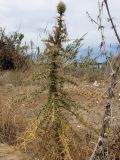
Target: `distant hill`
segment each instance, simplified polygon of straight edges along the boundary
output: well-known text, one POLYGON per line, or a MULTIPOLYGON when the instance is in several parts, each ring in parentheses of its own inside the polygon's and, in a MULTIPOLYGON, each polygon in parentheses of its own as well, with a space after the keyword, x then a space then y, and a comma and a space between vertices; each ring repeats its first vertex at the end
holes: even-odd
MULTIPOLYGON (((99 56, 103 50, 101 51, 99 46, 97 46, 93 48, 91 47, 93 50, 91 53, 91 57, 96 58, 94 57, 98 57, 97 60, 97 61, 101 63, 102 62, 106 61, 106 56, 104 54, 100 56, 99 56)), ((117 44, 108 44, 110 45, 106 45, 106 49, 107 55, 112 56, 113 54, 113 56, 117 54, 120 50, 120 47, 119 49, 117 44)), ((82 56, 87 55, 88 49, 89 48, 81 48, 79 53, 78 54, 77 58, 81 58, 79 57, 82 56)))

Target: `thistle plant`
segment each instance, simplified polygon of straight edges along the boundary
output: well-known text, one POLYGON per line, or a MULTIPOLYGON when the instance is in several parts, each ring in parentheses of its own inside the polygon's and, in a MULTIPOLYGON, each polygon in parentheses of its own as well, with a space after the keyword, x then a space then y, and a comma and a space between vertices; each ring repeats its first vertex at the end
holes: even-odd
POLYGON ((62 45, 63 43, 67 41, 67 32, 65 24, 63 18, 66 7, 64 3, 62 2, 60 2, 57 7, 58 14, 59 14, 57 18, 57 23, 55 27, 54 26, 53 34, 49 35, 48 39, 46 40, 45 41, 46 45, 46 49, 45 54, 48 59, 48 66, 49 70, 48 79, 49 79, 48 86, 48 105, 46 106, 50 111, 50 112, 52 115, 52 124, 54 132, 54 137, 56 145, 57 145, 58 159, 63 160, 65 159, 65 148, 64 143, 62 137, 63 132, 62 121, 61 107, 66 107, 65 105, 66 101, 63 98, 63 94, 66 95, 64 91, 63 90, 63 85, 65 81, 66 80, 62 77, 60 72, 63 66, 64 62, 64 49, 62 45))
MULTIPOLYGON (((67 35, 68 37, 66 26, 63 18, 66 10, 66 5, 62 2, 60 2, 57 7, 57 9, 58 15, 56 24, 53 29, 52 33, 48 35, 48 38, 44 41, 46 48, 43 55, 43 67, 44 71, 40 74, 39 73, 33 78, 42 79, 40 78, 45 79, 45 86, 43 87, 43 91, 47 89, 48 95, 47 103, 43 106, 41 110, 33 124, 34 128, 30 129, 33 130, 28 133, 33 133, 35 130, 34 134, 39 133, 41 137, 46 135, 47 138, 42 138, 43 143, 41 142, 42 143, 44 147, 41 147, 41 150, 42 154, 45 150, 44 148, 45 146, 50 150, 51 143, 52 144, 51 151, 53 148, 54 156, 50 159, 56 159, 60 160, 71 159, 71 157, 69 151, 69 144, 68 139, 66 135, 67 129, 68 128, 72 129, 66 117, 65 116, 65 112, 69 113, 75 116, 85 124, 83 118, 79 117, 77 113, 78 106, 70 97, 66 92, 64 88, 65 83, 70 83, 75 84, 75 83, 65 77, 63 71, 66 64, 66 61, 70 59, 71 61, 71 58, 69 58, 69 54, 74 58, 76 53, 79 49, 80 43, 83 39, 77 40, 74 42, 74 46, 69 44, 69 47, 65 47, 64 42, 65 44, 68 40, 67 35), (49 146, 48 144, 47 140, 48 142, 49 140, 49 146)), ((25 137, 24 140, 23 146, 25 146, 28 141, 28 143, 36 138, 32 135, 32 138, 27 132, 25 137), (32 140, 29 140, 30 136, 32 140)), ((52 152, 49 156, 51 157, 52 152)))
MULTIPOLYGON (((43 131, 43 134, 47 134, 45 132, 46 130, 50 132, 51 132, 52 138, 54 141, 55 147, 54 147, 58 155, 54 158, 60 160, 64 160, 65 158, 65 148, 67 148, 66 142, 64 136, 63 125, 62 127, 63 120, 61 110, 63 106, 63 108, 67 108, 69 107, 69 103, 73 101, 67 99, 69 98, 67 95, 64 91, 64 84, 66 80, 61 76, 62 70, 64 63, 65 51, 63 47, 63 43, 67 41, 67 31, 65 23, 63 19, 66 8, 65 4, 62 2, 60 2, 57 7, 58 15, 57 19, 57 23, 54 28, 52 34, 49 34, 48 39, 44 40, 46 47, 43 57, 44 58, 43 63, 44 61, 44 73, 40 74, 39 73, 38 79, 42 77, 46 80, 46 84, 43 88, 48 90, 48 97, 47 104, 43 107, 38 115, 37 120, 35 120, 34 126, 35 130, 34 135, 37 133, 41 133, 43 131)), ((31 137, 31 133, 33 133, 32 129, 29 131, 30 135, 26 132, 22 145, 24 148, 27 144, 25 143, 29 143, 33 141, 35 136, 31 137)))
POLYGON ((61 94, 62 90, 61 85, 63 78, 59 76, 59 71, 62 65, 62 56, 63 52, 62 43, 66 41, 67 33, 66 28, 64 23, 63 18, 62 18, 66 8, 63 2, 60 2, 57 7, 59 15, 57 18, 57 24, 54 28, 54 32, 53 35, 49 35, 48 41, 47 39, 46 42, 46 53, 45 53, 48 58, 49 62, 50 71, 48 76, 49 80, 49 86, 48 107, 50 107, 50 111, 52 112, 52 117, 53 117, 52 121, 53 123, 54 135, 55 141, 57 145, 59 157, 58 159, 62 160, 62 159, 64 160, 65 155, 64 154, 64 146, 61 139, 62 131, 61 117, 60 108, 62 103, 61 94))

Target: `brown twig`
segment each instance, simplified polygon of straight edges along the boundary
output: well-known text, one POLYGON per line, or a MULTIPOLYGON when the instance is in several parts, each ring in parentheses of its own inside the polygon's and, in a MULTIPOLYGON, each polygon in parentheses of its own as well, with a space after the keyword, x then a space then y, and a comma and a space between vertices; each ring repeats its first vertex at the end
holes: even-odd
POLYGON ((99 26, 99 23, 94 20, 90 15, 88 11, 85 13, 87 14, 89 19, 90 19, 90 21, 95 23, 95 24, 99 26))
POLYGON ((102 1, 104 2, 106 7, 109 18, 109 20, 111 23, 113 29, 115 33, 115 35, 120 45, 120 38, 118 34, 117 30, 114 24, 113 19, 111 15, 110 11, 107 0, 102 1))

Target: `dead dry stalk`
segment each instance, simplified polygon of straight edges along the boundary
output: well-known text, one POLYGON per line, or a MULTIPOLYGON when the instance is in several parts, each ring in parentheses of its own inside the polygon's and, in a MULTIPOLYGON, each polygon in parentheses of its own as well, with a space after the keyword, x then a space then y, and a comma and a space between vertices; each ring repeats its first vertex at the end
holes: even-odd
MULTIPOLYGON (((104 113, 102 126, 101 131, 98 142, 97 143, 92 155, 90 159, 91 160, 108 160, 109 158, 109 149, 108 144, 109 132, 111 128, 112 113, 113 107, 114 90, 115 87, 117 83, 117 77, 120 66, 120 54, 119 54, 116 59, 117 60, 114 65, 112 65, 108 57, 107 60, 109 64, 111 71, 110 75, 111 77, 111 83, 108 89, 108 93, 107 104, 105 106, 105 111, 104 113)), ((114 31, 117 39, 120 46, 120 38, 118 34, 117 30, 115 26, 112 18, 110 12, 107 0, 105 0, 102 2, 102 6, 104 3, 109 17, 109 21, 111 22, 112 28, 114 31)))

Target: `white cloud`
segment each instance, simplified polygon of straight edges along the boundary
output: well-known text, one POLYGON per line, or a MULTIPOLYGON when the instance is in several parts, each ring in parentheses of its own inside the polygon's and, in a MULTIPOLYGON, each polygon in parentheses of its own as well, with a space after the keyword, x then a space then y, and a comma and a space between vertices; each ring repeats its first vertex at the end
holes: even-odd
MULTIPOLYGON (((56 4, 60 1, 58 0, 0 0, 0 23, 1 27, 5 27, 6 28, 8 32, 19 30, 25 34, 25 38, 27 41, 31 39, 35 41, 35 42, 39 41, 39 32, 42 37, 44 34, 44 29, 48 24, 48 29, 51 30, 53 25, 55 21, 56 13, 56 4)), ((64 0, 67 6, 67 10, 65 19, 68 27, 68 31, 71 38, 74 38, 79 37, 85 33, 88 32, 88 34, 85 39, 86 46, 87 45, 95 45, 99 43, 99 36, 96 25, 91 23, 88 18, 86 14, 86 10, 87 12, 88 10, 92 17, 96 19, 98 11, 98 9, 97 5, 98 1, 96 0, 64 0)), ((118 29, 120 28, 120 11, 119 13, 120 0, 112 1, 114 0, 109 0, 109 1, 111 12, 113 16, 118 29)), ((112 43, 115 41, 116 42, 113 32, 110 28, 110 23, 109 25, 106 21, 107 17, 106 15, 105 23, 106 27, 105 30, 106 36, 108 41, 112 43)))

